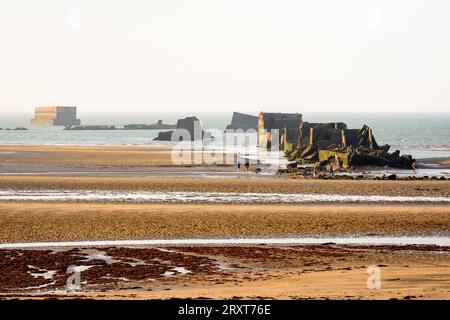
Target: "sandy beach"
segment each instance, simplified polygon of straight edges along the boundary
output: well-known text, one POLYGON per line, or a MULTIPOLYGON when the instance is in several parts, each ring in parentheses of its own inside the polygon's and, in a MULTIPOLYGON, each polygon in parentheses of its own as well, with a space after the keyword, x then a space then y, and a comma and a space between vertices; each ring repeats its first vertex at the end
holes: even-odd
POLYGON ((23 189, 41 189, 82 190, 124 190, 157 191, 224 192, 240 192, 277 193, 336 194, 377 195, 398 196, 402 195, 413 196, 441 196, 448 197, 450 193, 450 183, 446 181, 370 181, 348 180, 310 180, 267 177, 252 175, 247 175, 237 179, 211 178, 119 178, 97 177, 80 177, 6 176, 0 177, 0 188, 23 189))
POLYGON ((221 205, 169 204, 113 204, 15 203, 0 203, 0 223, 1 227, 0 242, 65 241, 131 239, 214 238, 241 237, 338 236, 384 236, 433 235, 450 236, 450 206, 443 206, 355 205, 294 205, 290 206, 266 205, 221 205))
MULTIPOLYGON (((304 316, 310 303, 279 302, 271 300, 450 300, 450 1, 302 1, 83 1, 21 1, 0 1, 0 268, 0 305, 5 300, 170 300, 134 304, 131 309, 113 301, 110 308, 98 303, 101 317, 108 312, 130 316, 142 305, 144 316, 187 319, 244 318, 277 318, 283 313, 304 316)), ((367 303, 333 303, 313 303, 310 310, 315 318, 325 311, 345 317, 379 313, 379 319, 388 315, 385 308, 372 309, 367 303), (355 304, 364 305, 363 313, 354 312, 355 304)), ((67 302, 55 302, 65 309, 60 313, 46 303, 31 303, 44 309, 32 314, 93 314, 84 307, 66 308, 67 302)), ((404 315, 416 311, 410 303, 387 303, 404 315)), ((15 315, 24 310, 13 302, 6 303, 15 315)))
POLYGON ((163 166, 172 164, 170 154, 171 148, 162 146, 161 147, 103 146, 0 146, 0 160, 5 163, 14 163, 55 164, 77 166, 89 165, 96 166, 163 166))
MULTIPOLYGON (((187 163, 178 163, 173 161, 171 153, 173 147, 163 146, 66 146, 8 145, 0 145, 0 176, 18 174, 22 176, 32 176, 38 174, 42 176, 69 176, 73 177, 80 176, 111 177, 149 177, 153 176, 162 177, 186 177, 193 178, 200 176, 205 177, 209 175, 223 177, 244 177, 253 173, 256 168, 262 169, 262 175, 251 175, 255 178, 262 176, 266 178, 274 174, 268 167, 268 163, 252 163, 250 173, 245 172, 244 168, 237 171, 234 167, 237 155, 227 154, 220 151, 211 154, 221 162, 214 165, 208 164, 205 153, 198 157, 198 152, 192 152, 190 158, 198 160, 187 163)), ((419 166, 425 170, 422 175, 449 176, 450 158, 430 158, 419 160, 419 166)), ((358 171, 358 174, 385 174, 384 170, 376 169, 358 171)), ((413 175, 413 170, 402 170, 402 175, 413 175)), ((291 178, 296 176, 285 175, 277 178, 291 178)), ((209 155, 212 151, 204 151, 209 155)))
MULTIPOLYGON (((178 166, 182 167, 203 166, 207 166, 204 162, 189 164, 177 164, 173 162, 171 152, 174 147, 164 146, 36 146, 32 145, 26 146, 6 146, 0 146, 0 160, 5 163, 26 164, 64 165, 74 167, 111 167, 138 168, 155 167, 178 166)), ((226 155, 220 152, 217 156, 225 160, 226 155)), ((190 152, 192 161, 194 158, 194 152, 190 152)), ((184 151, 191 151, 186 146, 184 151)))
POLYGON ((68 299, 168 299, 174 298, 203 299, 447 299, 450 288, 449 260, 449 248, 429 246, 359 246, 313 245, 307 246, 269 246, 197 247, 102 248, 51 250, 0 250, 1 298, 68 299), (66 269, 71 265, 81 265, 86 269, 81 274, 82 292, 67 292, 65 287, 67 276, 66 269), (367 267, 376 265, 380 268, 381 286, 376 290, 367 287, 367 267))
POLYGON ((222 166, 174 166, 170 160, 170 148, 121 147, 1 146, 0 154, 0 244, 44 243, 42 248, 0 248, 1 298, 117 299, 228 298, 324 299, 447 299, 450 291, 450 232, 450 181, 426 180, 399 181, 302 179, 292 175, 257 174, 222 166), (193 246, 186 244, 154 246, 108 245, 109 241, 128 240, 213 239, 265 239, 270 238, 311 237, 321 244, 286 245, 280 244, 209 244, 193 246), (71 265, 85 266, 81 276, 86 282, 81 292, 70 293, 66 292, 67 267, 71 265), (412 244, 337 244, 323 242, 328 237, 339 239, 396 239, 402 236, 412 244), (367 266, 380 265, 382 274, 382 290, 367 289, 367 266), (48 242, 62 242, 108 241, 101 247, 46 246, 48 242), (282 202, 302 195, 317 200, 303 203, 282 202), (440 239, 440 244, 415 244, 416 239, 440 239), (159 197, 149 202, 140 202, 135 195, 159 197), (50 200, 71 195, 73 200, 50 200))

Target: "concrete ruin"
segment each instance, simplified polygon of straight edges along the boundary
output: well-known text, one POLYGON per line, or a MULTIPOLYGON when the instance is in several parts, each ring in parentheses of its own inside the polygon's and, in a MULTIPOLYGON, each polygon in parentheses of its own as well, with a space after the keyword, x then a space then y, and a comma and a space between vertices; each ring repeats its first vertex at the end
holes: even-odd
POLYGON ((149 125, 143 124, 134 124, 126 125, 122 128, 119 128, 113 125, 86 125, 66 126, 65 130, 80 131, 104 130, 158 130, 175 129, 177 125, 163 124, 162 120, 158 120, 158 122, 154 124, 149 125))
POLYGON ((291 161, 295 161, 300 164, 308 164, 317 163, 321 166, 332 164, 335 168, 347 168, 361 166, 371 166, 405 168, 411 168, 414 160, 410 155, 406 155, 400 156, 400 151, 389 153, 390 145, 379 146, 372 132, 371 128, 365 125, 360 129, 347 129, 346 123, 303 123, 298 131, 298 143, 295 149, 286 151, 291 161))
POLYGON ((37 126, 64 126, 68 127, 82 124, 81 122, 77 117, 77 107, 72 107, 55 106, 51 107, 35 107, 35 117, 31 120, 31 124, 37 126))
POLYGON ((165 130, 176 129, 177 126, 174 124, 165 124, 164 125, 163 120, 158 120, 157 123, 151 124, 150 125, 144 124, 134 124, 126 125, 124 126, 124 130, 165 130))
POLYGON ((157 137, 153 140, 158 141, 173 141, 174 138, 176 142, 177 141, 186 141, 203 140, 207 140, 212 139, 211 135, 203 130, 200 121, 197 117, 193 116, 191 117, 187 117, 183 119, 178 120, 176 126, 176 130, 159 132, 157 137))
POLYGON ((303 120, 301 114, 295 113, 268 113, 260 112, 258 118, 258 135, 257 139, 259 147, 269 150, 274 146, 279 145, 281 150, 288 148, 293 149, 294 147, 286 146, 286 143, 290 143, 295 140, 299 126, 300 126, 303 120))
POLYGON ((73 126, 67 127, 63 130, 78 131, 83 131, 102 130, 119 130, 113 125, 86 125, 84 126, 73 126))
POLYGON ((400 168, 411 168, 414 161, 410 155, 400 156, 400 151, 389 153, 390 145, 378 145, 371 128, 365 125, 360 129, 348 129, 346 124, 342 122, 330 123, 316 123, 304 122, 301 114, 283 113, 266 113, 260 112, 258 122, 258 147, 270 150, 273 146, 278 145, 278 149, 286 153, 290 161, 294 161, 300 164, 306 164, 333 165, 338 168, 348 168, 354 166, 386 166, 400 168))
POLYGON ((250 115, 237 112, 233 112, 231 123, 227 125, 226 130, 242 130, 246 131, 250 129, 254 130, 258 130, 258 118, 259 117, 250 115))
POLYGON ((293 149, 309 145, 315 145, 321 149, 326 149, 332 147, 347 147, 349 146, 358 147, 362 146, 371 149, 378 149, 378 145, 372 132, 372 129, 365 125, 362 129, 348 129, 346 124, 342 122, 332 123, 316 123, 302 122, 296 130, 295 136, 293 135, 287 137, 293 148, 290 150, 287 148, 283 151, 291 151, 293 149))

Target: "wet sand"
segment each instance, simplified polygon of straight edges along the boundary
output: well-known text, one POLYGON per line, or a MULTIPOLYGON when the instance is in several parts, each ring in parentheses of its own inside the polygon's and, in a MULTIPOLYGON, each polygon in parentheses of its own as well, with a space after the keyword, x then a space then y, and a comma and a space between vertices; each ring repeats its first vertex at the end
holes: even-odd
POLYGON ((446 157, 441 157, 443 158, 429 158, 419 159, 418 162, 419 167, 429 168, 433 168, 448 169, 450 166, 450 158, 446 157))
MULTIPOLYGON (((115 168, 119 167, 129 169, 137 168, 160 167, 172 166, 176 167, 191 166, 207 166, 203 163, 183 164, 177 164, 172 161, 171 152, 174 148, 166 146, 63 146, 6 146, 0 146, 0 161, 4 163, 14 164, 15 166, 25 168, 30 168, 30 164, 39 165, 47 165, 50 169, 56 165, 76 168, 80 170, 92 168, 115 168)), ((194 159, 194 153, 192 153, 192 159, 194 159)))
POLYGON ((0 250, 0 298, 71 299, 168 299, 172 298, 217 299, 417 299, 450 299, 450 247, 418 246, 364 246, 310 245, 306 246, 209 246, 149 248, 103 248, 52 250, 0 250), (83 266, 85 270, 80 273, 81 291, 73 293, 66 292, 67 268, 74 265, 83 266), (367 266, 379 265, 381 273, 381 289, 367 289, 367 266))
POLYGON ((76 166, 84 166, 88 165, 95 166, 157 166, 171 165, 171 158, 170 154, 171 148, 167 147, 115 147, 97 146, 93 147, 83 146, 0 146, 0 159, 2 162, 18 164, 22 163, 45 164, 51 165, 54 164, 76 166))
MULTIPOLYGON (((172 161, 171 152, 174 148, 167 146, 50 146, 0 145, 0 175, 7 175, 13 173, 24 175, 33 175, 37 173, 44 175, 85 176, 108 176, 113 177, 122 176, 133 177, 143 175, 155 176, 166 173, 172 176, 174 170, 178 170, 185 168, 201 168, 207 172, 223 172, 227 174, 234 173, 239 176, 233 165, 236 160, 229 162, 236 155, 216 155, 220 160, 221 156, 225 165, 208 165, 201 160, 206 158, 200 157, 200 162, 177 164, 172 161)), ((450 158, 431 158, 419 160, 419 167, 425 169, 418 175, 448 176, 446 169, 450 169, 450 158)), ((267 165, 257 164, 252 164, 252 169, 261 168, 267 171, 267 165)), ((382 175, 384 170, 367 170, 373 175, 382 175)), ((402 170, 400 175, 413 175, 412 170, 402 170)), ((189 172, 180 171, 179 176, 188 175, 189 172)), ((287 179, 291 175, 285 175, 287 179)))
POLYGON ((374 195, 397 196, 433 196, 450 197, 450 181, 374 181, 362 180, 308 180, 268 178, 262 177, 255 179, 247 176, 237 179, 213 178, 120 178, 94 177, 44 177, 2 176, 0 180, 0 189, 26 189, 65 190, 119 190, 142 191, 176 191, 203 192, 284 193, 319 194, 374 195))
POLYGON ((0 242, 7 243, 41 241, 63 241, 137 239, 213 238, 242 237, 336 236, 405 236, 409 235, 450 236, 450 206, 415 205, 406 207, 397 205, 255 205, 167 204, 87 204, 47 203, 4 203, 0 204, 0 242))

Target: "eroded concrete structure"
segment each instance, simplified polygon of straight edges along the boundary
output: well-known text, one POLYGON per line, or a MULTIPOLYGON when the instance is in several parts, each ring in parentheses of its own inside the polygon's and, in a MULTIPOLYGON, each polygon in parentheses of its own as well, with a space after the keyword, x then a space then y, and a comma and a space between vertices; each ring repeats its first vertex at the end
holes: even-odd
POLYGON ((334 165, 338 168, 356 166, 388 166, 402 168, 411 168, 414 161, 410 155, 400 155, 400 151, 389 153, 390 145, 379 146, 370 128, 366 124, 360 129, 348 129, 346 124, 342 122, 328 123, 316 123, 304 122, 301 114, 283 113, 268 113, 260 112, 258 122, 258 147, 270 150, 282 150, 289 156, 289 160, 302 164, 309 164, 316 163, 334 165))
POLYGON ((165 124, 164 125, 163 120, 158 120, 157 123, 151 124, 150 125, 144 124, 135 124, 125 125, 124 128, 126 130, 163 130, 176 129, 176 125, 174 124, 165 124))
POLYGON ((226 128, 226 130, 242 130, 246 131, 250 129, 255 130, 255 132, 258 128, 258 117, 256 116, 241 113, 237 112, 233 112, 233 114, 231 122, 226 128))
POLYGON ((183 119, 180 119, 177 121, 176 130, 159 132, 157 137, 153 140, 158 141, 190 141, 208 139, 212 139, 211 135, 203 130, 200 121, 197 117, 193 116, 191 117, 187 117, 183 119))
POLYGON ((282 151, 287 148, 286 143, 292 143, 296 136, 299 128, 302 122, 302 115, 298 113, 270 113, 260 112, 258 118, 258 145, 260 148, 271 149, 278 145, 282 151))

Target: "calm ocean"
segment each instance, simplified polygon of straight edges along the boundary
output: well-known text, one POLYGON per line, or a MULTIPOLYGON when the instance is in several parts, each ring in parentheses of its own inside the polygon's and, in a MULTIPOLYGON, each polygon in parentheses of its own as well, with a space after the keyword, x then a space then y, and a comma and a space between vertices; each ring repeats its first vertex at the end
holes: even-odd
MULTIPOLYGON (((317 122, 332 122, 339 121, 346 122, 350 128, 360 128, 364 123, 372 127, 375 136, 379 144, 390 144, 393 149, 399 149, 404 153, 411 153, 415 158, 436 157, 450 157, 450 113, 413 113, 409 114, 345 113, 303 113, 304 121, 317 122)), ((29 124, 32 114, 0 114, 0 128, 13 128, 19 126, 23 126, 29 129, 28 131, 14 131, 0 130, 0 144, 21 144, 48 145, 53 144, 70 145, 154 145, 161 144, 151 140, 158 135, 156 130, 140 131, 65 131, 60 127, 34 127, 29 124)), ((94 124, 111 124, 120 127, 126 124, 151 124, 161 119, 166 123, 176 123, 177 119, 193 114, 169 113, 142 113, 124 114, 115 113, 111 114, 79 114, 83 125, 94 124)), ((231 113, 195 113, 206 129, 218 129, 223 130, 230 121, 232 115, 231 113)))

